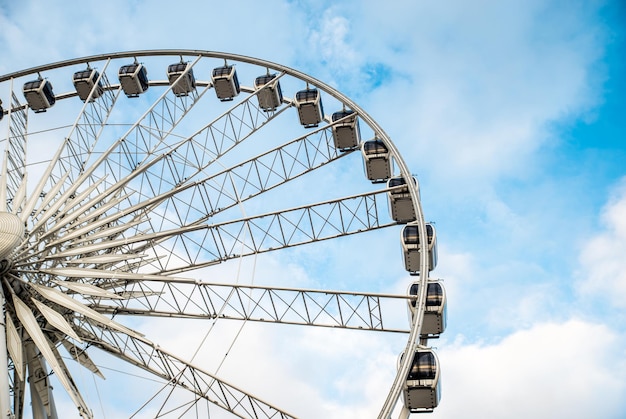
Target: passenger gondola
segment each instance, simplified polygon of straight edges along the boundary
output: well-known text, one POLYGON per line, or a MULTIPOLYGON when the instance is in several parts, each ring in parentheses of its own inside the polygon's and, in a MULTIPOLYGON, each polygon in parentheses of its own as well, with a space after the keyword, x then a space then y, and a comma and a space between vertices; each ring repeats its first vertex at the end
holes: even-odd
POLYGON ((297 108, 300 121, 301 124, 306 128, 316 127, 322 121, 324 116, 323 112, 323 108, 320 91, 314 88, 307 88, 307 89, 299 91, 296 94, 294 102, 297 108))
POLYGON ((364 161, 365 170, 367 178, 374 183, 379 183, 386 182, 392 175, 393 168, 389 150, 382 140, 378 139, 374 139, 364 142, 361 149, 364 161))
MULTIPOLYGON (((406 271, 410 271, 410 274, 415 275, 419 274, 421 261, 421 251, 422 249, 417 222, 413 222, 406 225, 402 231, 402 246, 406 271)), ((431 223, 426 223, 426 233, 428 237, 428 253, 429 271, 431 271, 436 267, 437 261, 437 253, 436 232, 434 227, 431 223)))
MULTIPOLYGON (((397 188, 388 192, 389 206, 392 218, 395 221, 402 224, 417 220, 413 201, 406 182, 402 176, 398 176, 389 179, 387 183, 387 188, 397 188)), ((412 177, 413 181, 418 189, 418 199, 419 197, 419 186, 415 177, 412 177)))
POLYGON ((275 74, 267 74, 257 77, 255 80, 254 85, 260 108, 264 111, 268 112, 276 110, 282 103, 283 97, 280 83, 275 74))
POLYGON ((2 101, 0 98, 0 119, 1 121, 4 115, 4 111, 2 105, 2 101))
POLYGON ((240 87, 236 71, 234 65, 225 65, 225 66, 214 68, 212 74, 212 81, 217 97, 222 101, 229 101, 231 100, 240 93, 240 87))
MULTIPOLYGON (((445 331, 447 312, 447 302, 445 289, 440 281, 430 280, 427 285, 427 290, 424 315, 421 331, 421 338, 435 338, 445 331)), ((417 309, 417 297, 419 293, 419 282, 414 282, 409 288, 408 294, 412 297, 408 302, 409 311, 411 316, 415 316, 417 309)))
POLYGON ((358 146, 360 142, 360 130, 357 115, 351 110, 344 110, 333 113, 331 119, 333 123, 332 130, 334 143, 335 147, 341 151, 352 149, 358 146))
POLYGON ((26 100, 30 108, 36 113, 44 112, 54 104, 56 100, 53 90, 51 82, 46 79, 40 78, 39 79, 25 83, 23 87, 23 92, 26 100))
POLYGON ((146 67, 142 64, 136 62, 134 63, 120 67, 118 74, 120 83, 125 94, 130 98, 137 97, 149 88, 149 84, 146 67))
POLYGON ((90 102, 101 96, 104 91, 103 85, 99 79, 99 73, 94 69, 89 68, 76 72, 73 76, 73 83, 78 95, 82 101, 87 101, 91 95, 90 102))
POLYGON ((169 83, 172 87, 173 94, 178 97, 188 96, 196 87, 196 83, 192 67, 188 69, 191 65, 190 63, 180 62, 168 66, 167 74, 169 83))
MULTIPOLYGON (((417 348, 414 354, 411 367, 407 375, 403 388, 403 399, 406 409, 413 413, 418 413, 431 412, 438 406, 441 395, 441 383, 439 363, 438 358, 433 350, 429 348, 417 348)), ((404 358, 402 354, 400 361, 404 358)))

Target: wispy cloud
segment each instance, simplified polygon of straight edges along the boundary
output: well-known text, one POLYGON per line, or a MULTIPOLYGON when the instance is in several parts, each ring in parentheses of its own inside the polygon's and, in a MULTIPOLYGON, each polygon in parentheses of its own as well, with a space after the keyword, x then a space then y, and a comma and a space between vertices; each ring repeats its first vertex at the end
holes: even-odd
POLYGON ((620 417, 626 407, 622 396, 626 390, 624 354, 624 337, 604 326, 573 319, 563 323, 544 323, 512 334, 495 344, 466 344, 461 340, 451 345, 442 346, 439 351, 443 367, 445 392, 440 407, 433 416, 439 418, 465 417, 470 418, 498 417, 517 418, 549 418, 560 417, 583 418, 593 417, 614 418, 620 417))
POLYGON ((623 309, 626 305, 626 261, 624 257, 626 253, 626 179, 622 179, 615 187, 611 197, 602 212, 600 223, 597 233, 587 238, 581 251, 580 260, 582 269, 579 275, 578 288, 582 298, 592 297, 594 301, 607 302, 617 309, 623 309))

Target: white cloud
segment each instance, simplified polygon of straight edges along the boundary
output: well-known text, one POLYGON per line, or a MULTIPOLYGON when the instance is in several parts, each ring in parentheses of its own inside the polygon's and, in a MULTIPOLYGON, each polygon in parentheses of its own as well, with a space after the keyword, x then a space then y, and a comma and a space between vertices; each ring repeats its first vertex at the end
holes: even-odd
POLYGON ((31 1, 12 4, 4 10, 0 9, 0 52, 13 58, 9 61, 0 63, 0 74, 59 60, 110 52, 133 50, 177 48, 222 51, 254 56, 285 63, 305 44, 304 37, 292 37, 301 26, 302 15, 299 10, 290 6, 287 2, 277 1, 261 6, 256 2, 248 0, 239 2, 236 7, 214 7, 210 4, 191 0, 179 0, 173 10, 171 2, 157 0, 148 2, 113 0, 108 2, 103 11, 103 5, 95 2, 86 2, 77 7, 68 6, 65 2, 56 0, 45 3, 45 7, 31 1))
POLYGON ((579 419, 597 417, 618 419, 622 415, 625 407, 623 397, 626 387, 626 368, 623 340, 611 330, 604 326, 573 319, 563 323, 539 323, 531 328, 514 333, 496 344, 465 344, 462 339, 455 344, 442 346, 438 352, 443 375, 442 402, 432 418, 494 418, 498 417, 515 418, 550 418, 563 417, 579 419))
POLYGON ((601 222, 602 230, 585 240, 580 255, 581 270, 578 286, 583 298, 590 296, 597 297, 608 300, 613 306, 620 308, 626 308, 626 260, 624 256, 626 252, 626 178, 624 178, 615 189, 609 201, 601 214, 601 222))
POLYGON ((350 23, 345 17, 334 15, 332 8, 326 10, 322 16, 319 29, 313 30, 308 40, 312 45, 314 52, 319 53, 322 62, 337 61, 332 64, 339 64, 343 66, 347 66, 355 60, 355 52, 346 40, 350 27, 350 23))
MULTIPOLYGON (((221 323, 211 332, 209 339, 192 363, 213 372, 224 357, 225 361, 218 374, 221 378, 252 393, 257 397, 302 418, 335 418, 339 419, 373 417, 382 404, 388 388, 393 381, 398 353, 394 351, 403 347, 402 340, 405 336, 387 335, 365 332, 246 323, 233 348, 229 346, 240 323, 221 323)), ((184 328, 177 321, 162 321, 157 323, 147 321, 142 329, 168 350, 189 359, 208 329, 209 323, 205 321, 186 322, 184 328)), ((147 399, 150 395, 135 387, 132 391, 138 401, 147 399)))
POLYGON ((509 2, 487 1, 480 4, 463 2, 430 4, 405 4, 392 13, 380 15, 377 8, 364 9, 360 28, 367 38, 360 40, 369 55, 392 66, 397 76, 391 82, 367 97, 375 116, 381 115, 392 137, 404 145, 405 156, 418 168, 428 167, 437 177, 455 180, 461 192, 470 185, 469 193, 477 192, 471 183, 477 179, 490 182, 501 176, 527 173, 534 165, 534 155, 539 148, 555 140, 547 129, 548 124, 567 115, 578 115, 597 102, 596 79, 591 74, 601 53, 601 28, 589 18, 597 7, 560 9, 556 14, 548 2, 509 2), (384 49, 370 48, 385 41, 384 49), (376 27, 375 31, 362 30, 367 27, 376 27), (391 107, 394 112, 384 112, 391 107))

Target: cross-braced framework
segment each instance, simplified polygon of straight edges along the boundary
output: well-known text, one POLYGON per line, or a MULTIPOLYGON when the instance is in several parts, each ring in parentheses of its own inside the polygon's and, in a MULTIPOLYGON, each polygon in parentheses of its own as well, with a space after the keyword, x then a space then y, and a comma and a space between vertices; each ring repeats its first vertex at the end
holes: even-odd
MULTIPOLYGON (((422 329, 430 270, 428 252, 420 251, 419 292, 410 296, 378 289, 373 292, 328 289, 345 281, 333 277, 332 266, 315 266, 309 274, 320 288, 295 288, 282 271, 265 279, 254 273, 249 283, 242 283, 241 267, 244 260, 296 263, 313 252, 357 253, 401 227, 388 208, 391 194, 403 189, 421 237, 427 237, 417 186, 409 181, 400 186, 384 183, 389 177, 413 178, 393 143, 375 121, 349 98, 315 78, 279 64, 240 55, 197 50, 154 50, 105 54, 44 65, 0 77, 0 95, 6 99, 0 123, 5 151, 0 174, 0 244, 2 293, 5 319, 0 340, 1 373, 0 408, 21 419, 29 398, 33 418, 59 418, 52 384, 65 391, 81 418, 98 416, 77 382, 72 360, 98 378, 103 376, 102 354, 111 355, 161 381, 161 388, 133 406, 127 414, 144 410, 155 417, 188 417, 228 414, 246 418, 289 418, 307 414, 283 410, 279 400, 267 402, 242 385, 221 378, 219 372, 160 347, 134 327, 137 319, 185 319, 241 325, 247 322, 338 329, 406 336, 397 353, 412 353, 428 343, 422 329), (387 174, 371 175, 362 138, 382 145, 388 154, 380 157, 387 174), (168 79, 148 78, 147 68, 156 72, 160 65, 168 79), (415 313, 406 320, 406 306, 412 301, 415 313), (324 278, 323 284, 313 278, 316 273, 324 278), (324 114, 324 107, 339 113, 324 114)), ((413 360, 403 356, 378 414, 383 419, 396 412, 405 417, 410 409, 399 401, 413 360)), ((401 248, 397 241, 383 247, 401 248)), ((398 258, 384 263, 401 264, 398 258)))

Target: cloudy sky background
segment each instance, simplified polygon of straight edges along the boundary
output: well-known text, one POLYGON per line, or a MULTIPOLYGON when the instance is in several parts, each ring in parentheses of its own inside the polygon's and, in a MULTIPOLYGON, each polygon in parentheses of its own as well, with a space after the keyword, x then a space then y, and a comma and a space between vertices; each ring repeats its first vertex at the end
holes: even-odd
MULTIPOLYGON (((0 0, 0 74, 64 59, 123 50, 178 48, 223 51, 263 58, 301 70, 336 87, 364 108, 388 133, 419 180, 426 219, 437 224, 440 254, 435 276, 444 278, 449 299, 448 330, 435 344, 443 368, 443 396, 433 418, 475 417, 544 418, 620 418, 626 416, 626 245, 626 59, 626 5, 619 1, 484 0, 476 2, 456 1, 342 1, 236 1, 223 3, 179 0, 85 2, 75 3, 0 0)), ((357 390, 345 390, 340 398, 316 393, 300 380, 283 393, 281 406, 309 417, 359 418, 375 416, 380 405, 377 395, 394 376, 375 369, 377 357, 388 357, 383 341, 353 335, 349 348, 358 348, 371 358, 372 380, 332 384, 338 386, 364 385, 357 390)), ((343 337, 332 343, 308 348, 330 369, 344 356, 343 337)), ((289 349, 273 345, 267 356, 283 361, 284 369, 269 364, 265 374, 289 375, 289 349)), ((176 331, 161 327, 145 332, 155 341, 168 340, 176 331)), ((256 328, 245 338, 254 343, 256 328)))

